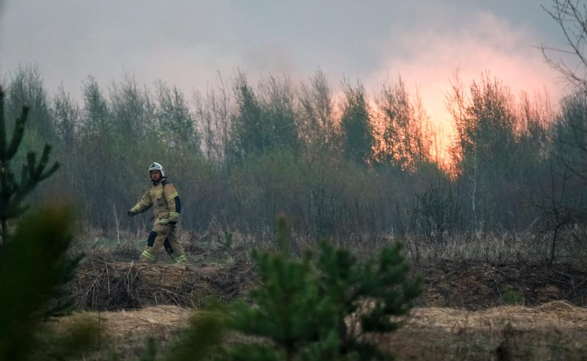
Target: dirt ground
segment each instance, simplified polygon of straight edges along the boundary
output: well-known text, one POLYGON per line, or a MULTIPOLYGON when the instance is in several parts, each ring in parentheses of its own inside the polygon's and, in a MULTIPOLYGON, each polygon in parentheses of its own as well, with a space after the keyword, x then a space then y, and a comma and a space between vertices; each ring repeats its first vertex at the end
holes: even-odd
POLYGON ((550 301, 563 300, 578 306, 587 306, 587 268, 574 264, 567 264, 561 263, 550 265, 539 263, 491 263, 464 261, 444 261, 433 265, 421 266, 416 266, 414 272, 423 276, 426 283, 425 290, 420 300, 419 306, 462 308, 470 310, 480 310, 501 305, 514 303, 527 306, 537 306, 550 301))
MULTIPOLYGON (((185 307, 199 307, 211 298, 229 300, 246 295, 248 291, 258 285, 253 264, 247 261, 230 262, 225 264, 189 265, 158 264, 153 265, 130 262, 113 262, 91 260, 81 265, 76 278, 69 286, 69 291, 80 308, 90 310, 111 310, 132 309, 162 305, 173 305, 185 307)), ((536 306, 552 301, 564 301, 577 306, 587 306, 587 269, 575 265, 563 264, 546 265, 525 263, 493 264, 478 262, 460 262, 446 261, 431 265, 415 266, 412 273, 425 279, 423 294, 418 301, 418 307, 435 307, 479 310, 513 304, 525 306, 536 306)))
MULTIPOLYGON (((502 264, 445 261, 432 265, 415 265, 413 275, 421 275, 425 281, 424 289, 416 307, 402 329, 391 335, 373 338, 381 347, 394 353, 397 360, 585 360, 587 353, 587 311, 586 306, 587 270, 575 265, 563 264, 552 265, 521 263, 502 264)), ((69 291, 84 312, 54 321, 57 327, 64 327, 80 316, 90 316, 99 319, 105 330, 106 343, 118 353, 130 358, 140 355, 150 337, 155 338, 165 348, 186 324, 191 314, 210 299, 226 301, 247 296, 247 292, 258 285, 253 265, 246 261, 235 261, 224 264, 192 265, 180 266, 168 264, 147 265, 130 262, 113 262, 90 260, 82 264, 76 278, 70 285, 69 291)))

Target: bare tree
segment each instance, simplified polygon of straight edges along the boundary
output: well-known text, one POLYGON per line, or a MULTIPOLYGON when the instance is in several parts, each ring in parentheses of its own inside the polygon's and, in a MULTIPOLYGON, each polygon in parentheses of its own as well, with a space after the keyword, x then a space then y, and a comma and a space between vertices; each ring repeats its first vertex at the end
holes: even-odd
POLYGON ((71 148, 76 139, 76 135, 79 125, 80 111, 79 107, 75 101, 71 96, 69 92, 66 92, 62 84, 58 90, 56 95, 53 98, 52 110, 55 121, 55 127, 59 137, 65 146, 71 148))
POLYGON ((227 87, 219 72, 216 83, 209 87, 205 93, 194 91, 193 95, 194 113, 197 128, 201 135, 202 139, 202 149, 206 159, 218 162, 225 160, 230 138, 230 123, 232 102, 230 91, 227 87))
MULTIPOLYGON (((579 229, 587 211, 584 200, 585 194, 584 190, 587 183, 587 163, 585 159, 587 155, 587 117, 585 112, 587 108, 587 6, 584 0, 552 0, 550 7, 542 7, 556 23, 564 36, 565 44, 561 47, 549 47, 542 44, 541 49, 545 59, 550 66, 561 74, 575 92, 571 95, 563 99, 561 110, 553 129, 552 161, 561 172, 555 172, 551 164, 551 188, 542 207, 543 229, 552 233, 552 239, 550 255, 550 262, 554 261, 557 242, 565 228, 574 227, 579 229)), ((573 234, 573 238, 579 238, 573 234)))
POLYGON ((300 135, 306 146, 306 151, 308 159, 312 159, 327 150, 336 148, 338 139, 338 130, 335 121, 335 106, 331 89, 325 74, 320 70, 310 79, 308 83, 302 82, 299 93, 299 101, 300 135))
POLYGON ((421 102, 421 98, 418 93, 410 94, 400 76, 396 84, 384 84, 378 102, 378 107, 381 114, 378 123, 382 124, 383 128, 379 137, 380 142, 378 158, 382 161, 396 165, 403 169, 415 169, 416 165, 431 160, 432 143, 429 118, 425 111, 421 102))
POLYGON ((556 70, 560 73, 573 85, 583 90, 587 90, 587 11, 587 6, 583 0, 553 0, 550 7, 541 6, 550 15, 559 26, 566 40, 566 47, 561 48, 549 47, 542 44, 541 49, 547 62, 556 70))

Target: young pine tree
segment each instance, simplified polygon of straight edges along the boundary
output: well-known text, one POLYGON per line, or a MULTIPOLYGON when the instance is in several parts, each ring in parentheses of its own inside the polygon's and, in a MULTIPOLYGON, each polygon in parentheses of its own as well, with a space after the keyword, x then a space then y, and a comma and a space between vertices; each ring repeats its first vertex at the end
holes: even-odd
POLYGON ((4 97, 4 91, 0 85, 0 228, 1 226, 0 234, 1 238, 0 243, 5 243, 9 237, 8 221, 20 216, 29 208, 23 204, 25 197, 41 182, 53 174, 59 167, 58 163, 49 166, 49 157, 51 149, 50 145, 46 144, 41 155, 41 159, 37 162, 37 154, 33 152, 28 152, 26 165, 21 170, 20 180, 18 181, 10 164, 16 155, 23 139, 29 109, 25 106, 22 110, 21 114, 16 120, 13 133, 9 140, 8 138, 4 116, 5 112, 4 106, 5 102, 4 97))
POLYGON ((64 304, 53 301, 63 295, 62 286, 70 280, 81 257, 71 257, 67 253, 72 241, 71 230, 71 213, 65 208, 46 208, 34 212, 19 222, 15 234, 0 246, 0 360, 30 360, 34 347, 37 343, 43 319, 47 316, 48 310, 53 311, 64 304))
MULTIPOLYGON (((227 360, 384 360, 392 357, 379 349, 376 344, 370 341, 370 335, 390 333, 402 325, 392 317, 406 315, 420 291, 420 280, 410 281, 408 277, 409 267, 402 255, 402 247, 399 243, 382 251, 377 258, 362 263, 347 250, 336 248, 326 241, 320 245, 320 255, 316 258, 309 252, 300 260, 290 258, 282 247, 280 251, 272 253, 255 253, 254 257, 263 286, 251 293, 254 306, 243 303, 237 304, 229 324, 230 328, 245 335, 259 337, 262 341, 240 344, 227 351, 227 360)), ((287 243, 278 240, 279 245, 287 243)))

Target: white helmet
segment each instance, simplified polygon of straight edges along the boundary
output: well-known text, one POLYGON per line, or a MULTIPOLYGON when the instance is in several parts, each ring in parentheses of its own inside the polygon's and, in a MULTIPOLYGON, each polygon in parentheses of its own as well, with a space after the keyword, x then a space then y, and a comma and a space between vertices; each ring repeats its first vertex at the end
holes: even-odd
POLYGON ((154 162, 150 165, 149 170, 149 172, 155 170, 157 170, 161 172, 161 177, 165 177, 164 169, 163 169, 162 165, 156 162, 154 162))

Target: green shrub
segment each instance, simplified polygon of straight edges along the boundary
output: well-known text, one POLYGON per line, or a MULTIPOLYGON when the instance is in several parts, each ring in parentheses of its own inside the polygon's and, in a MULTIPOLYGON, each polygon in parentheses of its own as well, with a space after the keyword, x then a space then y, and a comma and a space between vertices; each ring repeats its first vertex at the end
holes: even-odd
POLYGON ((8 360, 15 361, 28 359, 32 346, 36 344, 39 331, 46 316, 67 308, 68 302, 54 302, 63 296, 63 287, 72 277, 81 257, 71 257, 67 252, 72 242, 71 227, 71 212, 64 208, 45 208, 32 213, 19 222, 15 234, 0 245, 0 360, 8 360))
POLYGON ((511 285, 507 285, 502 295, 502 299, 505 304, 512 305, 519 304, 523 302, 523 295, 519 292, 511 285))
POLYGON ((234 360, 381 360, 391 358, 370 341, 370 335, 394 332, 401 324, 397 317, 406 315, 420 291, 420 280, 411 281, 407 279, 409 268, 402 256, 402 245, 398 243, 382 251, 378 258, 361 263, 347 250, 336 248, 327 242, 321 242, 319 257, 308 252, 302 260, 289 258, 284 252, 266 253, 255 252, 254 257, 263 286, 251 293, 254 306, 242 302, 236 305, 234 313, 228 324, 230 328, 245 335, 259 337, 258 342, 242 343, 229 350, 227 359, 234 360))

